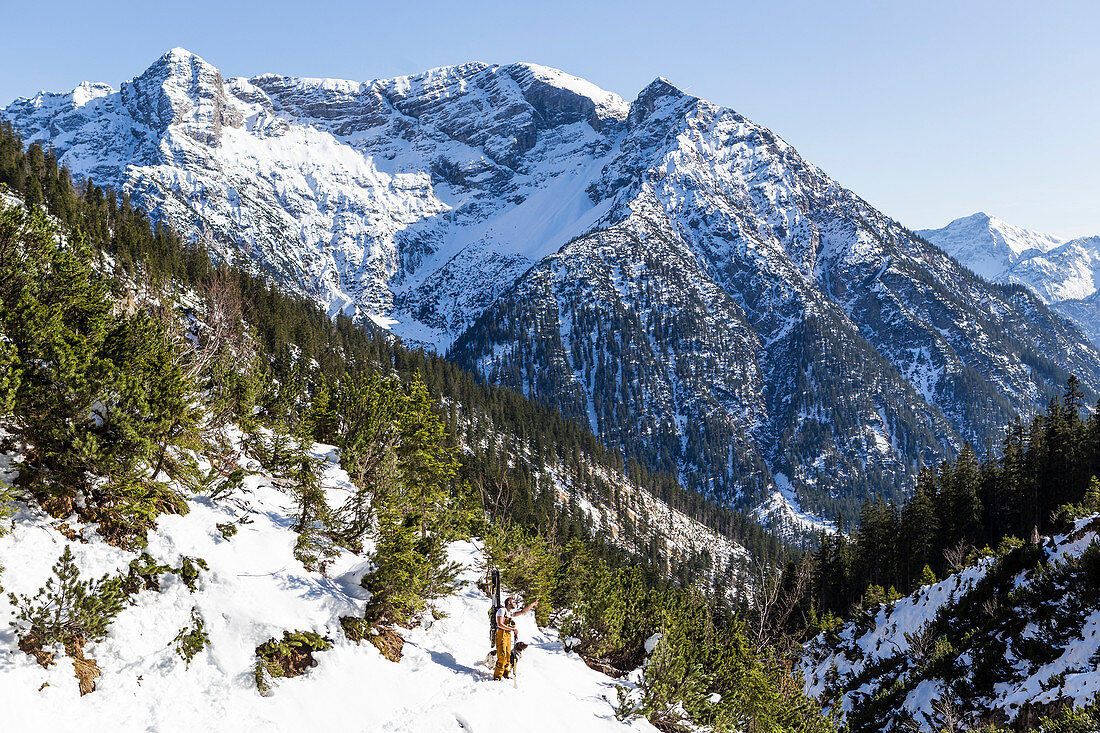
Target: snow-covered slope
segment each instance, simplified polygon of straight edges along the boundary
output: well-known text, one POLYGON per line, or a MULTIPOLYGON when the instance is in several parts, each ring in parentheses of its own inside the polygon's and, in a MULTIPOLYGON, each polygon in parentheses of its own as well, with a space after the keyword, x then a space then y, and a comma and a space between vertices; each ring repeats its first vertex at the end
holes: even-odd
POLYGON ((490 423, 487 415, 477 415, 460 421, 459 440, 469 452, 491 451, 508 456, 509 464, 523 463, 535 469, 536 480, 542 480, 552 487, 557 505, 582 512, 592 533, 637 556, 648 555, 654 547, 662 547, 670 575, 674 575, 678 564, 704 558, 709 562, 704 574, 713 582, 720 582, 731 592, 736 592, 736 581, 743 579, 750 555, 746 548, 733 539, 672 505, 621 473, 602 465, 586 452, 578 454, 575 461, 553 460, 538 468, 525 441, 496 427, 481 441, 471 440, 471 435, 481 432, 480 426, 490 423))
POLYGON ((981 212, 957 219, 940 229, 918 231, 919 234, 938 246, 961 263, 986 279, 995 280, 1028 254, 1047 252, 1063 244, 1066 240, 1053 236, 1014 226, 997 217, 981 212))
POLYGON ((337 311, 373 320, 407 339, 441 350, 490 379, 556 405, 569 417, 588 423, 608 444, 712 497, 755 509, 776 496, 778 474, 788 478, 785 516, 851 514, 869 492, 901 494, 919 466, 949 454, 966 440, 982 445, 1013 417, 1043 405, 1067 373, 1077 373, 1090 393, 1100 388, 1100 352, 1029 294, 991 287, 832 180, 769 130, 731 111, 686 94, 658 78, 629 103, 580 79, 541 66, 468 64, 401 78, 360 82, 267 75, 223 80, 215 66, 176 48, 118 91, 100 84, 15 101, 1 113, 28 138, 54 146, 72 172, 123 188, 141 204, 226 259, 240 262, 337 311))
POLYGON ((900 600, 863 612, 861 617, 809 643, 805 670, 808 692, 815 697, 840 702, 853 732, 896 729, 910 717, 925 730, 941 730, 948 707, 970 728, 991 722, 1031 722, 1064 704, 1084 705, 1100 693, 1100 676, 1096 662, 1100 657, 1100 514, 1080 520, 1071 532, 1045 540, 1041 546, 1022 546, 999 558, 990 558, 900 600))
MULTIPOLYGON (((84 649, 103 672, 93 693, 80 697, 70 660, 59 653, 55 665, 46 670, 17 649, 9 622, 13 611, 6 598, 0 600, 0 646, 15 651, 0 658, 0 698, 6 731, 66 729, 76 720, 87 731, 283 731, 338 730, 389 731, 504 730, 521 724, 522 730, 654 730, 647 722, 619 723, 610 708, 618 682, 589 669, 578 656, 565 652, 553 629, 538 629, 530 615, 518 618, 521 639, 533 645, 522 658, 517 684, 494 682, 485 666, 487 597, 475 586, 484 573, 482 556, 475 542, 452 544, 449 556, 464 567, 454 594, 439 603, 440 618, 406 631, 402 660, 388 662, 372 644, 347 641, 338 618, 361 615, 366 592, 358 584, 370 562, 343 550, 323 574, 308 571, 293 557, 292 502, 243 451, 238 464, 252 471, 238 496, 221 502, 195 495, 186 516, 162 516, 149 536, 148 552, 159 563, 178 566, 184 557, 202 558, 209 568, 201 571, 192 591, 171 572, 160 576, 160 590, 140 590, 115 620, 106 639, 84 649), (286 630, 313 630, 334 640, 333 649, 315 653, 318 665, 303 676, 275 681, 271 696, 260 696, 253 679, 256 646, 286 630), (187 665, 173 650, 176 633, 191 624, 193 611, 203 620, 210 644, 187 665), (234 524, 237 532, 227 539, 217 524, 234 524)), ((1 580, 7 591, 32 595, 50 575, 50 567, 68 544, 85 577, 124 572, 137 554, 106 545, 92 528, 52 519, 26 508, 15 517, 13 531, 0 539, 1 580)), ((315 445, 314 456, 327 459, 323 483, 333 504, 341 502, 351 487, 328 446, 315 445)))
POLYGON ((952 222, 940 229, 920 230, 919 234, 951 255, 983 277, 993 282, 1023 285, 1058 312, 1077 324, 1096 343, 1100 343, 1100 310, 1095 297, 1100 289, 1100 235, 1067 240, 1014 226, 994 216, 979 213, 952 222))
POLYGON ((1005 280, 1027 286, 1046 302, 1056 305, 1065 301, 1084 300, 1097 293, 1100 288, 1100 235, 1071 240, 1045 253, 1032 252, 1018 262, 1006 275, 1005 280))
POLYGON ((155 213, 228 257, 272 272, 291 288, 314 296, 335 312, 375 316, 401 333, 444 349, 455 335, 526 268, 583 230, 598 213, 584 192, 609 147, 600 131, 623 120, 629 106, 620 98, 561 72, 530 64, 503 67, 475 64, 439 69, 416 76, 362 83, 274 76, 224 80, 215 67, 177 47, 116 92, 105 85, 83 85, 70 94, 43 94, 13 103, 4 113, 31 141, 42 140, 59 149, 73 173, 127 189, 155 213))

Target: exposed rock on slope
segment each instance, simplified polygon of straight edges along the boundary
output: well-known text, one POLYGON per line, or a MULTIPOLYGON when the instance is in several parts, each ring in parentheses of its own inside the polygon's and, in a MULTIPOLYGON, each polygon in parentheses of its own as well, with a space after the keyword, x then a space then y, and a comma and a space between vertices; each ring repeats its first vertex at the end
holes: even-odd
POLYGON ((2 113, 29 138, 53 145, 73 172, 120 186, 155 213, 231 260, 243 262, 336 311, 373 319, 407 339, 433 346, 496 381, 557 405, 568 415, 589 423, 608 443, 654 467, 674 471, 691 487, 723 500, 754 507, 779 495, 778 514, 852 512, 868 493, 895 494, 908 485, 918 465, 951 453, 967 439, 982 444, 1018 412, 1032 413, 1072 371, 1091 392, 1100 387, 1100 354, 1072 327, 1024 290, 991 286, 836 183, 771 132, 732 111, 686 94, 659 78, 630 103, 575 77, 542 66, 469 64, 402 78, 361 82, 265 76, 224 80, 214 66, 177 48, 117 93, 101 84, 16 101, 2 113))

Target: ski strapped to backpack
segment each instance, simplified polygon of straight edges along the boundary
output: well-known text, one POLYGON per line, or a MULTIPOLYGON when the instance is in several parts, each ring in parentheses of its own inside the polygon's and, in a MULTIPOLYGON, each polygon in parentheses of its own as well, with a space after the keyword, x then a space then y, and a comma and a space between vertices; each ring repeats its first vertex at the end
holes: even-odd
POLYGON ((497 628, 496 616, 498 609, 502 606, 501 597, 500 575, 498 569, 493 569, 491 576, 491 583, 493 603, 489 612, 490 638, 490 645, 495 647, 496 634, 497 628))

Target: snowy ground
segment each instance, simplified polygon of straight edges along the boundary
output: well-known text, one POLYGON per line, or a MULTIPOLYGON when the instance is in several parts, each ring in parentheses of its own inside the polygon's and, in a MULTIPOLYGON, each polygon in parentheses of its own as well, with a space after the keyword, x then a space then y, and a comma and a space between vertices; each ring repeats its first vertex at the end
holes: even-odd
POLYGON ((805 511, 799 506, 796 492, 788 477, 784 474, 776 472, 774 476, 776 489, 763 504, 754 511, 765 526, 770 527, 782 537, 793 541, 822 532, 832 534, 837 531, 835 523, 805 511))
MULTIPOLYGON (((821 635, 809 644, 804 669, 807 695, 818 698, 832 686, 831 677, 846 691, 840 701, 845 714, 866 697, 885 691, 895 678, 872 675, 858 690, 851 683, 898 655, 903 655, 903 677, 915 671, 910 638, 933 624, 939 614, 946 614, 953 624, 977 624, 984 619, 960 618, 955 606, 994 569, 993 559, 986 559, 937 583, 925 586, 914 594, 878 608, 873 625, 861 630, 852 622, 838 629, 839 643, 829 645, 821 635)), ((1100 610, 1090 610, 1067 626, 1075 630, 1049 661, 1039 664, 1024 656, 1015 641, 1009 644, 1005 659, 1013 671, 1009 676, 1002 673, 991 698, 981 701, 986 710, 1001 710, 1014 717, 1026 704, 1050 704, 1062 698, 1080 706, 1100 695, 1100 673, 1095 660, 1100 657, 1100 610)), ((1042 547, 1046 568, 1054 568, 1068 559, 1079 558, 1092 543, 1100 541, 1100 514, 1077 520, 1074 531, 1044 539, 1042 547)), ((932 702, 947 693, 943 679, 922 679, 904 698, 903 708, 919 717, 932 713, 932 702)), ((1042 629, 1066 602, 1062 594, 1045 600, 1043 615, 1025 607, 1017 607, 1017 613, 1029 621, 1020 639, 1035 639, 1050 635, 1042 629)), ((1010 586, 1013 593, 1023 593, 1040 581, 1041 576, 1030 568, 1013 575, 1010 586)), ((956 665, 972 676, 974 664, 968 651, 956 655, 956 665)), ((1058 593, 1067 594, 1070 589, 1062 588, 1058 593)), ((1002 601, 1012 602, 1012 595, 1002 601)))
MULTIPOLYGON (((520 639, 532 645, 521 661, 517 684, 494 681, 482 662, 487 652, 487 598, 476 587, 482 557, 476 542, 455 543, 449 553, 464 566, 460 587, 438 607, 447 615, 405 633, 404 657, 398 664, 385 660, 372 644, 348 642, 338 623, 339 616, 361 614, 366 594, 358 582, 371 565, 366 558, 344 552, 328 568, 328 577, 306 570, 294 559, 289 500, 262 475, 249 476, 239 502, 221 505, 196 496, 187 516, 163 516, 149 536, 148 552, 159 562, 177 566, 183 556, 202 557, 209 565, 192 593, 174 574, 161 576, 161 591, 141 591, 117 618, 104 642, 89 644, 84 652, 104 670, 95 692, 80 698, 70 661, 62 656, 48 671, 17 649, 8 598, 0 599, 0 701, 5 731, 68 729, 78 720, 82 731, 471 731, 654 730, 647 722, 619 723, 612 712, 616 681, 589 669, 575 654, 565 653, 555 631, 537 628, 531 615, 519 617, 520 639), (276 681, 272 695, 264 698, 256 690, 252 674, 255 647, 285 630, 315 630, 334 640, 334 649, 314 654, 319 664, 304 676, 276 681), (187 666, 171 647, 174 637, 188 623, 193 608, 203 617, 212 644, 187 666), (243 519, 236 534, 227 541, 214 525, 243 519)), ((32 594, 41 586, 67 543, 86 577, 123 571, 136 555, 102 543, 90 528, 68 523, 90 540, 70 542, 56 528, 62 523, 27 508, 16 517, 12 533, 0 539, 0 580, 6 591, 32 594)), ((325 481, 334 497, 350 488, 346 474, 330 462, 325 481)))

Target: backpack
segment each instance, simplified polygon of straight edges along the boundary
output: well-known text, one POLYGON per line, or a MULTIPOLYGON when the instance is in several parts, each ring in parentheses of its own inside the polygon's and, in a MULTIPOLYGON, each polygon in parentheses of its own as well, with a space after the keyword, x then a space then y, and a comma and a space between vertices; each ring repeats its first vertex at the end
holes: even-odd
POLYGON ((501 591, 499 569, 493 569, 491 576, 492 597, 493 602, 489 611, 489 617, 490 645, 495 646, 497 628, 496 619, 496 614, 498 610, 502 605, 501 600, 501 591))

